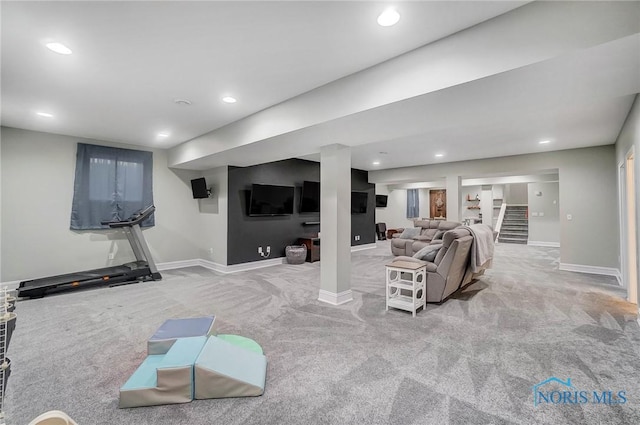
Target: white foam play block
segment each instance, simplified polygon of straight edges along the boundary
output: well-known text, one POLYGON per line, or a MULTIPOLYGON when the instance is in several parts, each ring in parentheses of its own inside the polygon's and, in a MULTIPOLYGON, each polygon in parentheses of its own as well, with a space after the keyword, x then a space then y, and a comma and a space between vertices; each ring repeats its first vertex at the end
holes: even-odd
POLYGON ((264 355, 233 344, 217 337, 211 336, 207 341, 196 361, 194 370, 195 390, 195 399, 202 399, 253 396, 262 395, 265 387, 267 359, 264 355))

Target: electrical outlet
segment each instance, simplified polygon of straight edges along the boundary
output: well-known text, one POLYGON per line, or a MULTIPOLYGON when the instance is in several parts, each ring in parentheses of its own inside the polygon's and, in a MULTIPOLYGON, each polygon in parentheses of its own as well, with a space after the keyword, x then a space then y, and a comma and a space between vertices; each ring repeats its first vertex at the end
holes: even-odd
POLYGON ((211 255, 214 253, 214 249, 213 248, 209 248, 208 253, 209 251, 210 256, 211 255))
POLYGON ((270 254, 270 250, 271 252, 270 247, 271 246, 267 246, 266 249, 266 253, 269 254, 270 254))
POLYGON ((113 253, 109 253, 108 255, 108 259, 110 260, 114 260, 115 258, 115 253, 111 252, 113 253))
POLYGON ((258 246, 258 254, 263 254, 263 250, 261 245, 259 248, 258 246))

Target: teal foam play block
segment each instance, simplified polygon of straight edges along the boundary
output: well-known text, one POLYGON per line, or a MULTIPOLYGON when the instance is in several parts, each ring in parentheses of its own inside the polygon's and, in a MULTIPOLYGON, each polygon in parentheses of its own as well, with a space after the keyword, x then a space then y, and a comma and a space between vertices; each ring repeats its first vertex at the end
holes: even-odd
POLYGON ((135 407, 188 402, 192 400, 194 396, 193 386, 194 382, 194 365, 196 360, 207 341, 207 337, 202 337, 178 338, 166 354, 149 355, 120 389, 120 407, 135 407))
POLYGON ((264 355, 237 345, 216 337, 210 337, 196 360, 195 369, 195 399, 234 397, 257 396, 263 394, 265 386, 267 361, 264 355))

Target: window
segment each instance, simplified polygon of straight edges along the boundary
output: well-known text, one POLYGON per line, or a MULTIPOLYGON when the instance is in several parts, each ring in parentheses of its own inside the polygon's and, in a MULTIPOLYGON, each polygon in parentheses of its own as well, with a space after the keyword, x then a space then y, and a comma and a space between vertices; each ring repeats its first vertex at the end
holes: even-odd
MULTIPOLYGON (((108 147, 79 143, 77 149, 74 194, 71 217, 71 229, 77 230, 98 229, 104 228, 102 221, 124 219, 141 209, 153 204, 152 181, 152 171, 153 165, 151 152, 108 147)), ((142 223, 142 226, 154 226, 154 214, 142 223)))
POLYGON ((407 192, 407 215, 406 213, 407 218, 414 218, 419 217, 419 193, 418 189, 408 189, 407 192))

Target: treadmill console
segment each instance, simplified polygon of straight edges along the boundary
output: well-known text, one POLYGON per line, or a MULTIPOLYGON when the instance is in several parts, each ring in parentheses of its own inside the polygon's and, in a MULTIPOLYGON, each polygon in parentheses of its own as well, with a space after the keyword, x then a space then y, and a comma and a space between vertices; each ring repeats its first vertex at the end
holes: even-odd
POLYGON ((103 221, 102 224, 107 225, 112 228, 115 228, 129 226, 133 226, 139 224, 152 214, 154 213, 155 209, 155 205, 151 205, 141 210, 136 212, 126 219, 118 221, 103 221))

